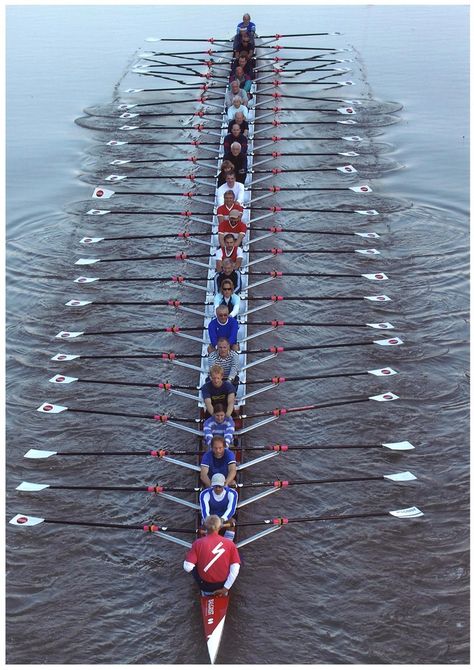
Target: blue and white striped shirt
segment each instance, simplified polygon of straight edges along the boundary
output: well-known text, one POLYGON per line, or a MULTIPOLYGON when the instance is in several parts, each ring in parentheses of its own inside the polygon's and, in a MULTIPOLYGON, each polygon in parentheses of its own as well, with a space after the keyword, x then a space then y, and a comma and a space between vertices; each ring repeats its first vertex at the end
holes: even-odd
POLYGON ((233 443, 235 426, 234 420, 230 417, 226 417, 223 422, 219 423, 216 421, 214 415, 205 420, 203 427, 204 433, 204 440, 207 446, 210 447, 213 435, 223 435, 227 447, 233 443))

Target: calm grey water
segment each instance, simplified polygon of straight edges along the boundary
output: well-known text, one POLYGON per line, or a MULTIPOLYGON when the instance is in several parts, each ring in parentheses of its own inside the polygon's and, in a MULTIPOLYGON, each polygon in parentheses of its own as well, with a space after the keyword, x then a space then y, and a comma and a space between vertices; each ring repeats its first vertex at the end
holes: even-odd
MULTIPOLYGON (((373 407, 372 403, 291 416, 253 434, 247 445, 283 441, 293 444, 361 444, 410 439, 417 450, 399 455, 382 450, 298 451, 256 467, 249 479, 377 475, 410 469, 419 480, 401 485, 375 482, 290 488, 245 511, 244 519, 396 509, 416 505, 425 511, 424 519, 402 522, 391 518, 292 526, 243 550, 244 566, 235 586, 219 660, 224 663, 399 664, 469 662, 469 590, 468 293, 468 99, 468 7, 459 6, 369 6, 273 6, 248 7, 261 33, 340 31, 344 36, 293 40, 291 44, 349 47, 356 85, 348 95, 402 103, 398 124, 385 127, 375 141, 387 145, 380 159, 401 169, 369 174, 371 186, 382 199, 399 198, 413 205, 376 223, 356 222, 360 230, 377 229, 384 256, 380 262, 283 257, 279 269, 305 268, 347 273, 384 270, 392 280, 382 286, 393 302, 373 308, 362 303, 281 304, 277 318, 359 322, 391 320, 406 345, 386 351, 373 347, 321 350, 306 357, 290 354, 258 369, 257 378, 335 370, 368 369, 390 365, 402 373, 389 380, 355 378, 291 385, 248 404, 252 411, 394 391, 401 400, 373 407)), ((20 481, 135 485, 152 482, 190 484, 187 474, 148 458, 60 458, 36 462, 22 458, 28 448, 78 451, 194 447, 193 439, 146 422, 77 414, 49 418, 34 411, 45 399, 70 406, 106 408, 143 413, 173 409, 181 416, 195 413, 188 400, 170 401, 154 390, 94 385, 56 390, 47 380, 57 372, 87 377, 189 383, 189 374, 149 362, 85 361, 63 369, 48 359, 59 351, 102 354, 164 350, 172 346, 160 336, 89 338, 68 347, 53 338, 60 329, 98 330, 169 325, 174 317, 150 308, 104 308, 83 313, 67 311, 63 302, 79 295, 73 262, 85 252, 77 240, 98 230, 66 212, 70 204, 90 197, 99 144, 110 137, 73 124, 86 106, 109 103, 123 78, 147 36, 226 36, 239 18, 233 8, 142 6, 10 6, 7 11, 7 372, 7 518, 19 512, 53 518, 138 524, 153 518, 178 525, 191 523, 192 515, 164 501, 134 494, 55 491, 27 495, 14 491, 20 481)), ((135 531, 113 531, 45 525, 30 530, 7 526, 7 662, 17 664, 198 664, 208 662, 193 586, 181 570, 181 549, 135 531)), ((289 346, 311 340, 347 342, 367 339, 378 332, 333 330, 282 331, 277 342, 289 346)), ((299 279, 291 285, 294 293, 369 292, 366 284, 299 279)), ((100 289, 96 296, 149 299, 173 290, 111 285, 100 289)), ((173 250, 171 242, 134 245, 137 255, 173 250)), ((122 255, 131 249, 118 242, 103 249, 104 256, 122 255)), ((141 230, 139 222, 109 227, 116 235, 141 230)), ((294 228, 305 222, 294 211, 278 221, 294 228)), ((301 184, 297 173, 282 175, 281 185, 301 184)), ((313 222, 319 229, 337 225, 324 215, 313 222)), ((162 261, 147 270, 159 276, 170 271, 162 261)), ((293 86, 290 94, 316 94, 306 86, 293 86)), ((301 195, 293 192, 284 202, 301 206, 301 195)), ((162 231, 174 229, 170 218, 158 222, 162 231)), ((285 236, 281 245, 309 245, 285 236)), ((302 154, 315 146, 309 141, 297 144, 302 154)), ((119 276, 122 270, 108 267, 103 276, 119 276)), ((167 163, 163 171, 170 174, 180 164, 167 163)), ((287 166, 310 166, 307 157, 287 166)), ((131 263, 122 272, 137 272, 131 263)))

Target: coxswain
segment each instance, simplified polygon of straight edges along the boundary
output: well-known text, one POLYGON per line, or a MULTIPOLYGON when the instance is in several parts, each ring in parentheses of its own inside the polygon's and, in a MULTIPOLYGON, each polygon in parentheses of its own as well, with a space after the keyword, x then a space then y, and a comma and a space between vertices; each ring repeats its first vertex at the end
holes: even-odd
POLYGON ((241 211, 237 209, 232 209, 229 214, 227 222, 224 220, 218 224, 218 238, 220 248, 224 247, 224 236, 229 233, 235 236, 237 246, 240 246, 247 231, 247 225, 241 221, 241 211))
MULTIPOLYGON (((235 124, 239 125, 240 130, 238 135, 242 134, 247 138, 248 136, 249 126, 247 121, 241 111, 237 111, 232 121, 229 121, 228 128, 228 133, 231 133, 233 125, 235 124)), ((244 90, 240 89, 242 91, 244 90)))
MULTIPOLYGON (((243 154, 247 154, 248 145, 248 141, 246 136, 242 131, 240 124, 234 121, 230 126, 230 130, 224 138, 223 146, 224 148, 224 159, 227 159, 231 154, 231 146, 234 142, 238 142, 241 145, 243 154)), ((242 114, 242 111, 236 113, 238 114, 242 114)))
POLYGON ((234 484, 237 470, 235 454, 231 450, 225 446, 225 442, 222 436, 216 435, 212 438, 211 445, 211 449, 205 452, 202 457, 201 462, 200 478, 206 488, 211 486, 211 479, 217 473, 222 474, 225 478, 224 485, 231 486, 234 484))
POLYGON ((227 306, 230 316, 237 317, 239 313, 241 300, 239 295, 234 292, 234 287, 233 282, 229 279, 223 279, 220 288, 220 292, 215 295, 214 300, 214 305, 215 309, 222 305, 227 306))
POLYGON ((248 96, 246 91, 240 88, 239 82, 235 79, 229 83, 229 89, 226 94, 225 99, 225 104, 226 108, 232 107, 234 97, 238 96, 242 99, 242 104, 246 107, 248 107, 248 96))
POLYGON ((236 490, 225 485, 225 479, 224 475, 217 473, 211 478, 211 486, 200 492, 199 501, 203 522, 211 515, 217 515, 227 528, 224 533, 224 537, 234 541, 235 533, 233 529, 235 525, 234 515, 236 510, 238 499, 238 495, 236 490))
MULTIPOLYGON (((224 223, 229 221, 229 216, 232 211, 236 210, 242 215, 244 211, 242 205, 241 205, 235 201, 235 197, 233 191, 227 191, 224 195, 224 203, 218 207, 217 212, 218 224, 224 223)), ((221 242, 219 246, 222 246, 221 242)))
POLYGON ((251 17, 249 13, 244 13, 242 21, 237 26, 236 31, 236 35, 239 35, 243 31, 255 36, 256 32, 256 24, 251 21, 251 17))
POLYGON ((230 147, 230 153, 226 157, 226 162, 231 164, 237 181, 243 184, 245 183, 247 176, 247 155, 242 150, 242 146, 238 141, 234 141, 230 147))
POLYGON ((224 405, 226 416, 231 416, 234 410, 235 396, 235 389, 231 382, 224 380, 224 369, 219 365, 214 365, 209 370, 210 381, 204 383, 200 389, 203 401, 207 411, 211 417, 214 413, 214 406, 218 404, 224 405))
POLYGON ((249 116, 249 112, 248 108, 243 105, 242 99, 240 95, 233 96, 232 104, 227 110, 227 118, 229 122, 234 119, 236 113, 239 112, 243 113, 245 119, 248 120, 249 116))
POLYGON ((224 204, 224 195, 228 190, 233 191, 236 202, 243 206, 245 192, 243 184, 236 181, 235 173, 229 173, 226 177, 226 181, 223 185, 218 188, 216 192, 217 198, 217 205, 218 207, 224 204))
POLYGON ((219 535, 222 523, 218 515, 209 515, 205 522, 206 535, 194 541, 185 558, 183 565, 185 571, 192 574, 198 585, 203 595, 227 596, 240 571, 240 557, 236 546, 233 541, 219 535))
MULTIPOLYGON (((212 439, 215 435, 223 437, 225 442, 225 446, 229 447, 233 444, 235 427, 235 423, 232 417, 227 417, 225 414, 224 406, 220 404, 216 404, 213 415, 205 420, 203 426, 204 438, 204 442, 209 449, 211 445, 212 439)), ((237 352, 231 352, 235 354, 237 352)))
MULTIPOLYGON (((236 390, 240 381, 239 378, 239 354, 235 351, 231 349, 229 341, 226 338, 222 337, 218 339, 216 351, 209 354, 208 361, 209 368, 215 365, 220 365, 224 371, 224 379, 231 382, 236 390)), ((214 410, 214 417, 217 412, 217 404, 214 410)))
POLYGON ((239 270, 241 266, 243 256, 243 252, 241 247, 237 245, 236 239, 232 233, 226 233, 223 238, 224 246, 217 250, 215 255, 217 272, 214 278, 214 293, 219 292, 220 288, 220 284, 223 278, 229 278, 233 281, 235 293, 239 293, 241 289, 241 278, 239 270))
POLYGON ((238 321, 234 317, 230 317, 228 308, 224 305, 222 305, 216 309, 216 317, 209 322, 208 331, 210 342, 208 349, 208 354, 216 350, 218 341, 220 337, 225 337, 229 342, 233 350, 238 351, 239 347, 237 340, 239 325, 238 321))

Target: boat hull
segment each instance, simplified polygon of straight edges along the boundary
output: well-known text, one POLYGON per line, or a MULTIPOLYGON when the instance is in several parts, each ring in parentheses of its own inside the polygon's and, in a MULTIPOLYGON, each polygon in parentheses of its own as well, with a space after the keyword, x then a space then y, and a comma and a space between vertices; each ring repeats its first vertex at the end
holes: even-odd
POLYGON ((201 595, 201 606, 204 629, 210 659, 212 664, 214 664, 219 648, 224 628, 225 621, 229 600, 229 596, 205 596, 201 595))

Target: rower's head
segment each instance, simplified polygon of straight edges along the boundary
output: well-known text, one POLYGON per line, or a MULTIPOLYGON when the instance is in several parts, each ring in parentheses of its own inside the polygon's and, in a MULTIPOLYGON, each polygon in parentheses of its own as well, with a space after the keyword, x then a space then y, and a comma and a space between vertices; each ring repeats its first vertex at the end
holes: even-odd
POLYGON ((216 311, 216 315, 218 322, 222 324, 226 324, 229 316, 229 311, 228 307, 224 305, 221 305, 217 307, 216 311))
POLYGON ((242 212, 236 209, 232 209, 229 213, 229 221, 232 226, 234 226, 241 220, 242 212))
MULTIPOLYGON (((218 353, 221 358, 227 358, 230 352, 230 344, 227 338, 222 337, 218 339, 217 344, 217 349, 218 353)), ((219 405, 214 406, 214 415, 216 415, 217 409, 219 407, 223 407, 219 405)))
POLYGON ((231 279, 224 279, 221 283, 220 290, 222 294, 225 298, 229 298, 232 296, 234 289, 234 285, 231 279))
POLYGON ((239 133, 241 129, 240 127, 240 124, 242 124, 244 120, 244 113, 241 111, 237 111, 235 112, 234 121, 234 125, 238 124, 239 126, 239 133))
POLYGON ((235 72, 235 74, 238 79, 241 79, 243 76, 244 78, 244 72, 243 65, 240 65, 240 64, 236 67, 235 72))
POLYGON ((240 53, 238 61, 238 65, 240 66, 244 69, 247 63, 248 59, 248 52, 242 50, 240 53))
POLYGON ((211 442, 211 448, 213 453, 216 458, 222 458, 224 454, 225 448, 225 441, 223 436, 218 435, 214 435, 211 442))
POLYGON ((217 474, 214 474, 211 480, 211 486, 217 495, 221 494, 224 488, 225 484, 225 476, 219 473, 215 473, 217 474))
POLYGON ((246 27, 249 24, 251 19, 250 14, 246 13, 243 16, 243 23, 246 27))
POLYGON ((249 36, 247 31, 245 31, 245 32, 241 34, 241 42, 244 47, 249 48, 250 46, 250 36, 249 36))
POLYGON ((235 201, 235 196, 232 190, 229 190, 224 193, 224 203, 227 208, 231 208, 235 201))
MULTIPOLYGON (((241 133, 241 128, 239 122, 237 122, 234 118, 234 122, 231 128, 231 133, 236 139, 241 133)), ((236 112, 236 117, 238 115, 237 114, 242 115, 242 119, 243 117, 243 113, 241 112, 236 112)))
POLYGON ((214 533, 218 533, 222 525, 222 522, 219 516, 215 515, 209 515, 204 522, 204 526, 208 534, 214 533))
MULTIPOLYGON (((224 407, 222 404, 218 403, 214 406, 214 412, 213 416, 216 422, 219 423, 223 423, 225 419, 225 412, 224 407)), ((219 341, 218 343, 218 350, 220 355, 221 355, 219 349, 219 341)), ((226 338, 220 338, 223 339, 227 342, 228 341, 224 339, 226 338)))
POLYGON ((212 383, 215 387, 219 387, 223 384, 224 370, 220 365, 217 364, 212 366, 209 370, 209 375, 212 383))
POLYGON ((237 80, 233 80, 230 85, 231 92, 232 91, 234 94, 238 94, 240 90, 239 82, 237 80))
POLYGON ((234 171, 234 167, 232 163, 228 160, 224 160, 221 165, 221 171, 222 173, 227 174, 234 171))
POLYGON ((241 144, 238 142, 233 142, 231 145, 230 149, 233 156, 238 156, 241 152, 241 148, 242 150, 241 144))
POLYGON ((233 188, 235 186, 236 180, 235 174, 233 171, 232 173, 228 173, 226 176, 226 183, 229 188, 233 188))
POLYGON ((237 95, 233 97, 233 105, 236 109, 237 108, 241 107, 242 103, 242 98, 238 95, 237 95))
MULTIPOLYGON (((227 233, 224 237, 224 245, 226 249, 229 254, 233 250, 236 244, 236 239, 232 233, 227 233)), ((222 266, 221 264, 222 269, 225 274, 231 274, 234 268, 234 265, 231 259, 226 258, 222 262, 222 266)))

